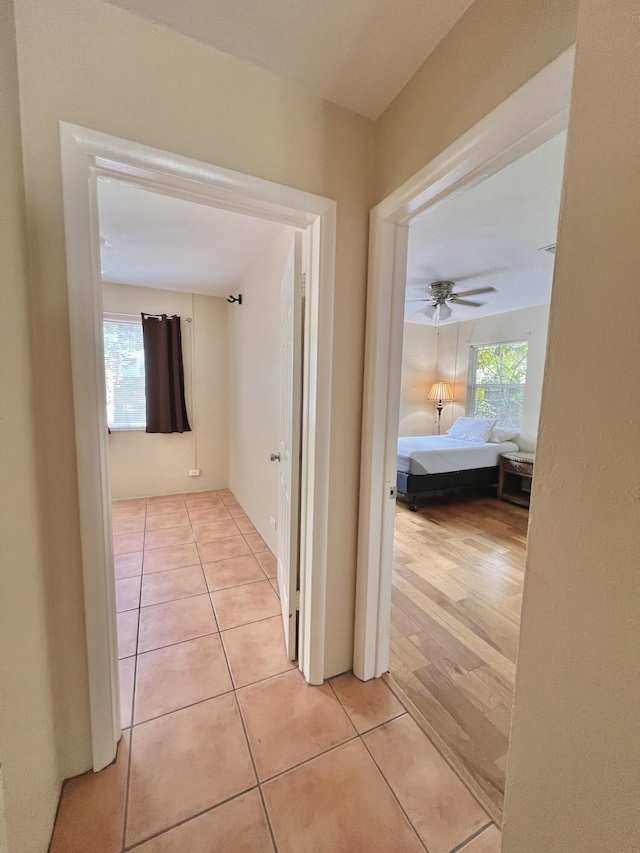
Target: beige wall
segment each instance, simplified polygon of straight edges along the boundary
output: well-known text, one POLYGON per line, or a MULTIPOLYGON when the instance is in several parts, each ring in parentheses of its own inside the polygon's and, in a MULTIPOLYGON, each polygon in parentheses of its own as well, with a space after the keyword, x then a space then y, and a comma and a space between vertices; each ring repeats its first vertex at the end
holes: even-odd
POLYGON ((536 446, 547 338, 549 314, 549 304, 443 326, 440 331, 438 346, 437 371, 439 381, 449 381, 453 386, 455 402, 445 405, 442 416, 442 432, 447 431, 457 417, 465 415, 470 346, 520 340, 528 341, 527 377, 524 396, 522 429, 517 441, 522 450, 534 450, 536 446))
POLYGON ((143 431, 113 431, 108 440, 111 490, 113 499, 227 488, 228 453, 227 404, 227 299, 185 293, 108 283, 103 284, 103 311, 110 313, 138 314, 142 312, 176 314, 183 318, 181 323, 187 411, 192 432, 172 435, 148 434, 143 431), (188 470, 199 467, 200 477, 189 477, 188 470))
POLYGON ((434 326, 414 323, 405 323, 404 327, 401 389, 399 423, 399 437, 415 436, 432 434, 434 406, 427 398, 431 386, 436 380, 437 344, 437 335, 434 326))
MULTIPOLYGON (((37 467, 47 559, 60 755, 64 775, 89 766, 88 708, 57 121, 63 119, 338 199, 338 240, 335 344, 338 369, 334 375, 330 523, 327 672, 349 668, 352 627, 366 243, 372 132, 368 121, 304 94, 286 82, 94 0, 17 0, 22 118, 34 310, 33 362, 29 359, 22 245, 19 224, 2 263, 14 263, 4 312, 12 321, 3 343, 12 354, 11 460, 5 460, 12 489, 4 547, 23 571, 12 576, 12 606, 20 600, 31 615, 21 646, 13 634, 1 648, 24 656, 1 679, 21 678, 15 701, 0 711, 1 735, 10 834, 13 814, 22 831, 20 851, 43 851, 43 827, 52 816, 55 770, 50 719, 35 482, 37 467), (36 459, 30 428, 29 367, 37 376, 40 451, 36 459), (20 750, 38 766, 10 765, 20 750)), ((633 281, 638 277, 637 69, 637 3, 584 0, 560 242, 532 529, 506 809, 504 847, 507 853, 637 850, 635 814, 630 814, 638 763, 638 679, 621 676, 617 662, 631 660, 637 648, 637 549, 629 543, 629 531, 637 530, 637 453, 638 396, 629 393, 630 365, 635 364, 638 303, 633 281), (613 422, 608 408, 593 405, 592 378, 605 380, 623 414, 613 422), (616 279, 619 314, 607 318, 599 309, 602 281, 616 279), (615 448, 601 465, 592 460, 591 443, 615 448), (578 431, 574 413, 583 413, 578 431)), ((574 40, 577 0, 477 0, 377 123, 377 200, 398 186, 574 40)), ((14 135, 2 154, 13 159, 1 172, 12 205, 20 204, 14 80, 3 94, 3 131, 14 135)), ((1 27, 3 73, 11 42, 10 31, 1 27)))
POLYGON ((293 229, 287 229, 253 267, 237 289, 243 295, 243 305, 228 305, 229 353, 229 486, 272 551, 277 554, 277 531, 270 526, 270 518, 278 519, 278 466, 269 461, 269 454, 277 451, 279 444, 280 392, 280 331, 281 283, 293 238, 293 229))
MULTIPOLYGON (((0 641, 0 750, 4 796, 0 808, 0 849, 6 850, 7 834, 10 853, 45 853, 57 805, 60 776, 57 762, 46 602, 45 573, 38 501, 38 473, 34 429, 33 387, 31 372, 25 210, 20 143, 18 85, 12 4, 7 0, 0 0, 0 290, 3 298, 0 313, 0 386, 3 390, 0 399, 0 641)), ((58 726, 63 727, 65 720, 58 716, 58 726)))
POLYGON ((409 178, 574 42, 578 0, 476 0, 376 122, 375 202, 379 201, 409 178))
POLYGON ((634 853, 640 849, 640 483, 638 363, 640 252, 640 101, 640 9, 636 0, 582 0, 550 323, 548 352, 529 539, 513 724, 507 781, 503 853, 557 853, 561 851, 634 853), (615 310, 603 310, 603 282, 615 282, 615 310), (604 399, 593 395, 597 388, 606 388, 604 399))
POLYGON ((2 768, 0 764, 0 853, 9 853, 8 842, 7 829, 6 814, 4 796, 4 785, 2 777, 2 768))
POLYGON ((48 572, 52 578, 51 609, 59 668, 59 692, 63 766, 66 776, 86 769, 90 765, 88 696, 80 556, 58 124, 60 119, 337 199, 337 244, 334 342, 336 362, 350 368, 336 371, 332 397, 333 408, 330 483, 326 652, 326 675, 350 668, 352 655, 359 460, 369 189, 373 151, 373 123, 305 93, 290 83, 97 0, 16 0, 25 174, 33 288, 35 343, 33 358, 38 381, 39 473, 47 546, 48 572))

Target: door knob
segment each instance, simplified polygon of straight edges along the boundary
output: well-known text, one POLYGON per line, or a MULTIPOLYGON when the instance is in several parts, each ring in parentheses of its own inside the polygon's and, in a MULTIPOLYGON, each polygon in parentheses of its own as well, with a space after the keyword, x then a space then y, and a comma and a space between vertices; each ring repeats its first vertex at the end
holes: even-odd
POLYGON ((278 453, 271 453, 270 456, 270 461, 274 462, 275 461, 280 461, 280 454, 278 453))

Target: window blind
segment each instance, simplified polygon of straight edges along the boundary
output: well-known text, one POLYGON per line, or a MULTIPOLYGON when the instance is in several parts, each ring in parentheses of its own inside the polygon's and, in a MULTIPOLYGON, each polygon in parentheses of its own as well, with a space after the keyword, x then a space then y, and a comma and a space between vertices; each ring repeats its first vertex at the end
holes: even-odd
POLYGON ((145 381, 144 356, 141 320, 128 321, 105 318, 103 322, 107 413, 108 424, 111 430, 146 429, 145 381))

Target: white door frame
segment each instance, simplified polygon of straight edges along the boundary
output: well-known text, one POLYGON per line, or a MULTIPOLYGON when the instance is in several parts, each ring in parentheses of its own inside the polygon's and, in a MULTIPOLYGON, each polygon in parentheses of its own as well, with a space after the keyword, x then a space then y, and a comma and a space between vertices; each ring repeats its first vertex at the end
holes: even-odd
POLYGON ((359 530, 354 647, 354 673, 363 680, 381 676, 388 668, 397 451, 402 358, 408 229, 426 210, 465 191, 516 160, 567 128, 574 56, 574 47, 568 49, 371 211, 369 269, 367 304, 359 530))
POLYGON ((306 230, 307 310, 305 316, 305 332, 301 514, 299 666, 306 680, 315 685, 323 682, 328 514, 328 483, 332 372, 333 309, 336 227, 336 204, 333 200, 60 121, 60 128, 75 427, 92 741, 93 768, 97 771, 113 761, 120 736, 117 636, 108 467, 102 320, 103 316, 97 200, 97 176, 107 174, 148 189, 279 222, 306 230))
POLYGON ((287 658, 294 661, 297 656, 297 641, 298 623, 296 605, 296 593, 298 588, 299 564, 293 555, 297 554, 300 535, 299 524, 301 442, 302 438, 301 401, 303 393, 303 349, 304 297, 303 246, 302 233, 296 232, 293 237, 280 285, 279 348, 280 378, 280 415, 278 449, 277 579, 282 615, 287 658))

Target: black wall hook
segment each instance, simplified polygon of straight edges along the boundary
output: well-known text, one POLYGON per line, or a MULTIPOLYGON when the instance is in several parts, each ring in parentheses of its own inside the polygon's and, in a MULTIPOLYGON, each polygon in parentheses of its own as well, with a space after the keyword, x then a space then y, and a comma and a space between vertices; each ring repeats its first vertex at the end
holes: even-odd
POLYGON ((227 300, 227 302, 233 304, 233 303, 237 303, 242 306, 242 294, 239 294, 237 297, 230 295, 227 300))

